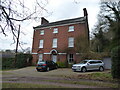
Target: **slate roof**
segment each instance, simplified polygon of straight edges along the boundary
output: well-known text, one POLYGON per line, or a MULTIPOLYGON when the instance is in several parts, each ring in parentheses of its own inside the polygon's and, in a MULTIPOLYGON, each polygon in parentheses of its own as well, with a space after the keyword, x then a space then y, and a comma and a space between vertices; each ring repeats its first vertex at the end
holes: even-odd
POLYGON ((74 23, 85 23, 85 17, 80 17, 78 18, 70 19, 58 21, 45 24, 40 25, 36 27, 33 27, 33 29, 41 28, 50 27, 54 26, 67 24, 74 23))

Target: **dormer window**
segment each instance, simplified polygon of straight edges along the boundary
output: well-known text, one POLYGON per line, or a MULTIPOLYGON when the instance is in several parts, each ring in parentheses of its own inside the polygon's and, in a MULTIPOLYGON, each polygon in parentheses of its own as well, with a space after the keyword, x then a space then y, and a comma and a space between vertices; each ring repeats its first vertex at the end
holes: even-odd
POLYGON ((54 28, 53 31, 53 33, 58 33, 58 28, 54 28))
POLYGON ((69 26, 69 28, 68 32, 70 32, 74 31, 74 26, 69 26))
POLYGON ((44 30, 41 30, 40 33, 40 35, 44 35, 44 30))

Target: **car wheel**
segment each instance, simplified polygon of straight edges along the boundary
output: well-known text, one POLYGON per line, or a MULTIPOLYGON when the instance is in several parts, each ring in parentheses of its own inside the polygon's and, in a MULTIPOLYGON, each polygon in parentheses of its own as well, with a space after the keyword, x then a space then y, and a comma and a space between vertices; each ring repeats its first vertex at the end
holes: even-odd
POLYGON ((51 70, 49 69, 51 68, 47 67, 47 71, 51 70))
POLYGON ((99 69, 99 71, 104 71, 104 68, 101 66, 99 69))
POLYGON ((88 71, 87 70, 84 66, 81 71, 84 72, 88 71))
POLYGON ((57 67, 59 66, 55 66, 55 69, 59 68, 57 67))

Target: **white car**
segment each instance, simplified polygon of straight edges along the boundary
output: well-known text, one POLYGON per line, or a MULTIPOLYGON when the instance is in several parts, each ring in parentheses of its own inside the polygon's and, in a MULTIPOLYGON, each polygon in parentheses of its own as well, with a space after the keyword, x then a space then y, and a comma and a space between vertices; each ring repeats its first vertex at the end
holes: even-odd
POLYGON ((73 71, 79 71, 86 72, 88 70, 97 70, 104 71, 104 62, 103 64, 102 60, 84 60, 80 62, 81 63, 75 64, 73 65, 72 68, 73 71))

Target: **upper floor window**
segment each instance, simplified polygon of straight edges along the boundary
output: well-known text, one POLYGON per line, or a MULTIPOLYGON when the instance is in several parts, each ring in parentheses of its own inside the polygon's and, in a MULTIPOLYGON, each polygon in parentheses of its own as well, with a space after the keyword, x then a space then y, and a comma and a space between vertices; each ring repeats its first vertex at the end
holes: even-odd
POLYGON ((68 32, 74 31, 74 26, 69 26, 69 28, 68 32))
POLYGON ((39 47, 39 48, 43 48, 43 46, 44 40, 40 40, 39 47))
POLYGON ((58 33, 58 28, 54 28, 53 33, 58 33))
POLYGON ((41 30, 40 33, 40 35, 44 35, 44 30, 41 30))
POLYGON ((68 47, 74 47, 74 38, 73 37, 69 37, 68 40, 68 47))
POLYGON ((57 38, 54 38, 53 41, 53 46, 51 47, 56 48, 57 48, 57 38))

